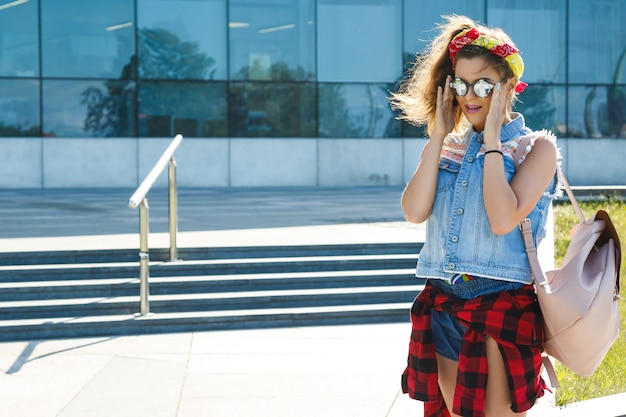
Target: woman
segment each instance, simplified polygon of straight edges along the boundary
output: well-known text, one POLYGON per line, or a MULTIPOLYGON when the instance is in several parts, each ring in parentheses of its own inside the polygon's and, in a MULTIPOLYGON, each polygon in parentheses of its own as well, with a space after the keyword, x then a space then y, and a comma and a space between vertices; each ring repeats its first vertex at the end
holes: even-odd
POLYGON ((393 108, 401 111, 400 118, 415 124, 427 124, 428 140, 422 152, 417 169, 403 192, 401 203, 406 220, 416 223, 427 221, 426 239, 417 264, 417 276, 428 279, 426 286, 416 299, 411 311, 413 327, 407 368, 402 379, 404 392, 425 402, 425 416, 496 416, 523 415, 543 393, 545 385, 541 375, 541 356, 544 337, 542 319, 532 284, 533 280, 518 224, 529 217, 537 244, 545 235, 546 217, 551 203, 558 191, 556 172, 559 156, 553 135, 545 131, 533 132, 525 126, 523 115, 511 111, 517 95, 527 85, 521 81, 523 61, 512 41, 502 30, 485 27, 466 17, 446 16, 439 35, 434 39, 429 50, 418 58, 409 77, 390 100, 393 108))

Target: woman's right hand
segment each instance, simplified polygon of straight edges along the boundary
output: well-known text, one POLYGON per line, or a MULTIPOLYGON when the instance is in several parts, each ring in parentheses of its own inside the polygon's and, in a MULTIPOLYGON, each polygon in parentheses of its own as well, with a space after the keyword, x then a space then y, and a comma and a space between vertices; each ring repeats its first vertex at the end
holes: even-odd
POLYGON ((437 96, 435 124, 431 137, 435 136, 443 139, 454 129, 455 119, 455 113, 453 105, 454 103, 454 96, 450 84, 452 79, 451 75, 448 75, 445 80, 444 86, 438 86, 437 91, 437 96))

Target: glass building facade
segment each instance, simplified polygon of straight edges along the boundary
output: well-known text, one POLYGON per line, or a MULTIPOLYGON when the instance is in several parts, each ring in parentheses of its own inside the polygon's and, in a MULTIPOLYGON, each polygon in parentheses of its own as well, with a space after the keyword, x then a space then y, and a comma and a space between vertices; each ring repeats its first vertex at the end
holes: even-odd
POLYGON ((397 121, 386 100, 415 56, 437 32, 433 29, 443 14, 464 14, 489 25, 503 27, 518 45, 526 64, 524 79, 529 85, 517 105, 532 129, 548 128, 567 138, 626 138, 626 0, 289 0, 0 0, 0 137, 140 137, 170 137, 179 132, 188 137, 215 138, 279 137, 284 138, 407 138, 424 136, 422 131, 397 121))

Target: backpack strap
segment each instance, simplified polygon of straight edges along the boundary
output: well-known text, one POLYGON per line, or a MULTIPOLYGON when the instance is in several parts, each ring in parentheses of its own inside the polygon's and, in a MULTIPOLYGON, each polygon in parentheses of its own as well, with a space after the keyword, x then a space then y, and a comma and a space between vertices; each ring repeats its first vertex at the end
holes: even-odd
MULTIPOLYGON (((523 221, 519 225, 522 235, 531 270, 537 285, 544 285, 548 283, 547 279, 541 267, 538 259, 537 252, 534 242, 530 221, 528 218, 523 221)), ((516 150, 513 155, 514 166, 516 171, 519 169, 520 162, 531 140, 536 133, 521 137, 516 150)), ((545 352, 542 355, 542 362, 552 388, 557 388, 559 385, 558 378, 551 358, 545 352)), ((566 189, 571 192, 567 184, 566 189)), ((574 193, 568 195, 572 198, 574 193)), ((560 172, 563 178, 565 176, 560 172)))
POLYGON ((529 134, 521 137, 516 150, 513 155, 514 166, 516 171, 519 167, 521 159, 527 147, 530 142, 532 137, 532 135, 537 133, 532 133, 534 134, 529 134))
POLYGON ((542 355, 542 362, 545 370, 550 381, 550 386, 553 388, 558 388, 559 386, 558 378, 551 358, 544 352, 542 355))

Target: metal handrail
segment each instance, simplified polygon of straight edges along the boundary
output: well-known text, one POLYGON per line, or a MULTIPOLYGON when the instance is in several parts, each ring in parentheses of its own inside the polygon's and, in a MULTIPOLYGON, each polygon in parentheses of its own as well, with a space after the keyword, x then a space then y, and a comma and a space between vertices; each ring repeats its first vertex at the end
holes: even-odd
POLYGON ((127 205, 131 208, 136 208, 144 198, 168 162, 173 156, 174 153, 184 138, 181 134, 177 134, 168 147, 163 153, 160 158, 146 177, 130 198, 127 205))
POLYGON ((176 168, 176 163, 173 155, 183 139, 182 135, 177 134, 148 174, 130 198, 127 205, 131 208, 135 208, 139 206, 139 218, 140 240, 139 258, 140 264, 140 315, 146 315, 150 313, 149 302, 149 250, 148 245, 149 223, 149 210, 148 201, 146 197, 152 186, 167 164, 169 165, 168 173, 169 217, 170 257, 170 261, 177 261, 177 246, 176 239, 178 218, 177 213, 176 168))

